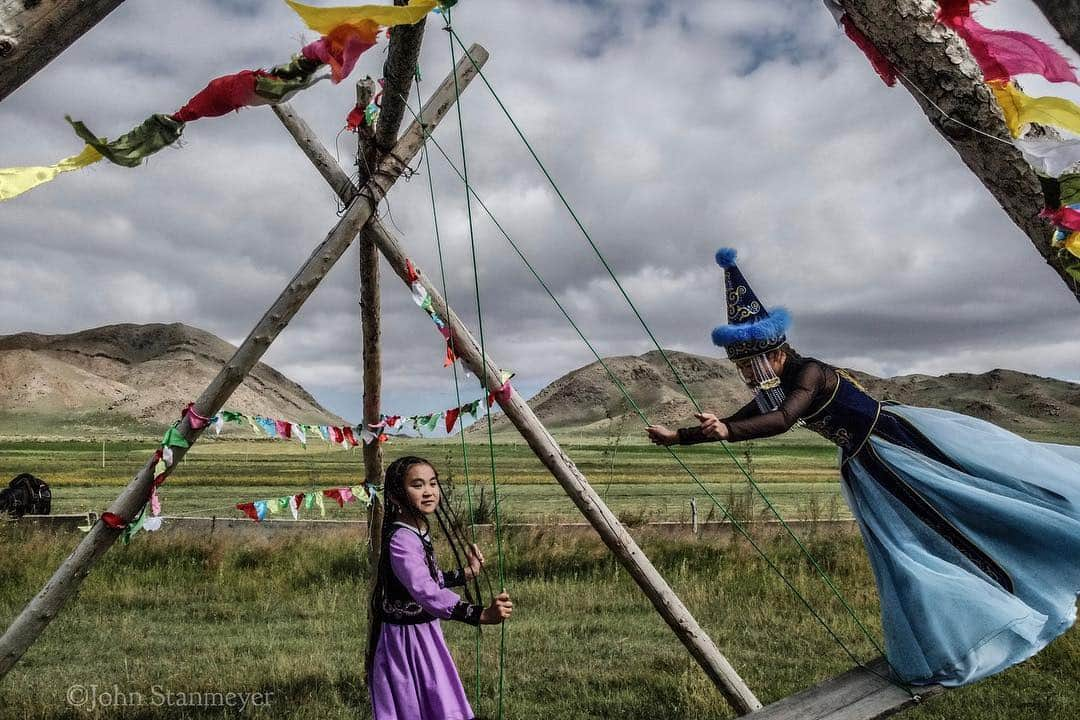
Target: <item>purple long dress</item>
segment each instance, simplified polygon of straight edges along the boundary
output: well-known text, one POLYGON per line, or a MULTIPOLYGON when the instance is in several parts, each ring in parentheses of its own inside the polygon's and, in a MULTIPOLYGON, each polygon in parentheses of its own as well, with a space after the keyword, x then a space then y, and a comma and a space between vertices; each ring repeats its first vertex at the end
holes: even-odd
POLYGON ((409 525, 397 524, 384 550, 389 556, 388 571, 381 580, 384 586, 379 614, 381 622, 371 668, 370 685, 374 720, 472 720, 474 716, 441 630, 440 619, 454 619, 478 625, 481 608, 463 601, 447 585, 464 583, 461 572, 443 574, 437 567, 430 540, 409 525))

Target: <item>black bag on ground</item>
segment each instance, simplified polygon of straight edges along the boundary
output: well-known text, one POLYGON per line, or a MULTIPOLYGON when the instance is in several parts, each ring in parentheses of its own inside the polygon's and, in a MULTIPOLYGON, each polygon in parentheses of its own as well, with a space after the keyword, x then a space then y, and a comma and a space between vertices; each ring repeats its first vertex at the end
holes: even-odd
POLYGON ((0 490, 0 513, 5 513, 16 517, 20 517, 26 514, 41 515, 49 515, 51 510, 51 492, 47 483, 29 473, 23 473, 14 478, 6 489, 0 490))

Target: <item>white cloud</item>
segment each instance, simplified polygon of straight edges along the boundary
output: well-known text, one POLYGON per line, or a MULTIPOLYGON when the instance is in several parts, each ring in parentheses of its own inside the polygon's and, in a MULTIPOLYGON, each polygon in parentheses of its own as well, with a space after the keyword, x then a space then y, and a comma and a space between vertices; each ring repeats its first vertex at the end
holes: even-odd
MULTIPOLYGON (((793 308, 793 341, 816 356, 883 372, 978 370, 1001 366, 1080 380, 1072 339, 1080 335, 1075 301, 901 88, 887 89, 819 4, 779 2, 681 3, 476 0, 453 13, 458 34, 491 50, 487 74, 664 345, 713 354, 708 331, 722 319, 719 270, 711 258, 718 245, 737 246, 747 275, 767 303, 793 308)), ((0 207, 0 332, 52 332, 120 321, 188 321, 237 342, 338 218, 333 194, 265 108, 190 124, 181 150, 164 152, 136 171, 103 165, 71 174, 0 207)), ((0 106, 0 149, 0 165, 52 162, 79 147, 62 116, 69 112, 100 134, 119 135, 153 112, 173 111, 214 76, 286 60, 306 33, 284 4, 196 1, 160 9, 127 2, 0 106)), ((481 84, 475 82, 462 99, 470 181, 605 355, 648 351, 650 344, 567 213, 481 84)), ((486 339, 494 356, 519 372, 518 386, 536 388, 591 357, 480 209, 473 205, 486 339)), ((343 414, 356 417, 360 394, 356 256, 351 250, 268 354, 267 360, 302 381, 343 414)), ((412 411, 444 403, 453 394, 439 336, 389 272, 383 282, 387 406, 412 411)), ((463 187, 436 152, 432 160, 450 298, 476 331, 472 267, 463 187)), ((425 168, 393 191, 384 224, 399 231, 412 258, 433 278, 438 272, 425 168)), ((338 134, 354 96, 352 83, 318 85, 292 102, 349 172, 353 139, 338 134)), ((978 11, 986 24, 1048 35, 1048 26, 1033 6, 1000 3, 978 11)), ((422 57, 422 91, 429 94, 450 66, 447 37, 432 17, 422 57)), ((456 162, 461 156, 453 113, 435 136, 456 162)), ((384 46, 362 58, 355 77, 380 75, 384 46)))

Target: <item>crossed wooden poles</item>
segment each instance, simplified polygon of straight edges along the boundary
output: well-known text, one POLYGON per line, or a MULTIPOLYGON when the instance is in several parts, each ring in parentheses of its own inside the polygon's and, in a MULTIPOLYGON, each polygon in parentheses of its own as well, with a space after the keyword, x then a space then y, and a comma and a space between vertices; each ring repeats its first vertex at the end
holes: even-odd
MULTIPOLYGON (((453 106, 457 93, 468 85, 489 56, 483 48, 475 44, 423 107, 420 115, 392 146, 392 150, 377 155, 377 163, 360 187, 354 185, 301 119, 285 104, 273 109, 320 172, 347 205, 343 215, 194 404, 195 411, 203 417, 216 414, 360 232, 373 243, 406 285, 410 284, 406 252, 374 216, 377 205, 420 150, 431 131, 453 106)), ((498 399, 501 409, 645 593, 659 613, 735 709, 744 714, 762 706, 643 552, 521 397, 514 391, 498 399)), ((0 677, 6 674, 57 615, 104 553, 122 533, 99 520, 0 638, 0 677)), ((489 389, 502 386, 498 365, 482 353, 478 343, 432 284, 421 274, 420 279, 432 299, 435 311, 448 322, 457 356, 489 389)), ((108 509, 126 522, 135 517, 148 499, 154 477, 155 459, 149 460, 108 509)), ((192 445, 201 434, 185 416, 177 428, 192 445)), ((170 474, 186 454, 186 448, 174 448, 174 464, 165 472, 170 474)))

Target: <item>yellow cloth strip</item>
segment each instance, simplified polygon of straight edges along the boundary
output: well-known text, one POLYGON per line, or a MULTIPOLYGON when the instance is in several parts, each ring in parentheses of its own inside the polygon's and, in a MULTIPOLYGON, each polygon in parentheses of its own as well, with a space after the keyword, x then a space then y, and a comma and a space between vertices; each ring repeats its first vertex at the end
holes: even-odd
POLYGON ((9 200, 37 186, 52 180, 61 173, 77 170, 97 162, 102 159, 102 155, 93 147, 86 145, 80 154, 63 159, 51 166, 0 168, 0 201, 9 200))
POLYGON ((1071 253, 1078 258, 1080 258, 1080 232, 1073 232, 1064 240, 1064 247, 1071 253))
POLYGON ((1003 111, 1008 129, 1013 137, 1020 137, 1022 125, 1033 123, 1049 125, 1080 134, 1080 107, 1071 101, 1051 96, 1041 97, 1031 97, 1022 92, 1012 83, 996 81, 988 83, 1003 111))
POLYGON ((337 27, 348 24, 357 25, 364 21, 373 21, 383 26, 409 25, 417 23, 437 6, 436 0, 411 0, 407 6, 381 5, 367 5, 347 7, 316 7, 299 3, 292 0, 286 0, 287 4, 299 15, 309 28, 323 35, 328 35, 337 27))

